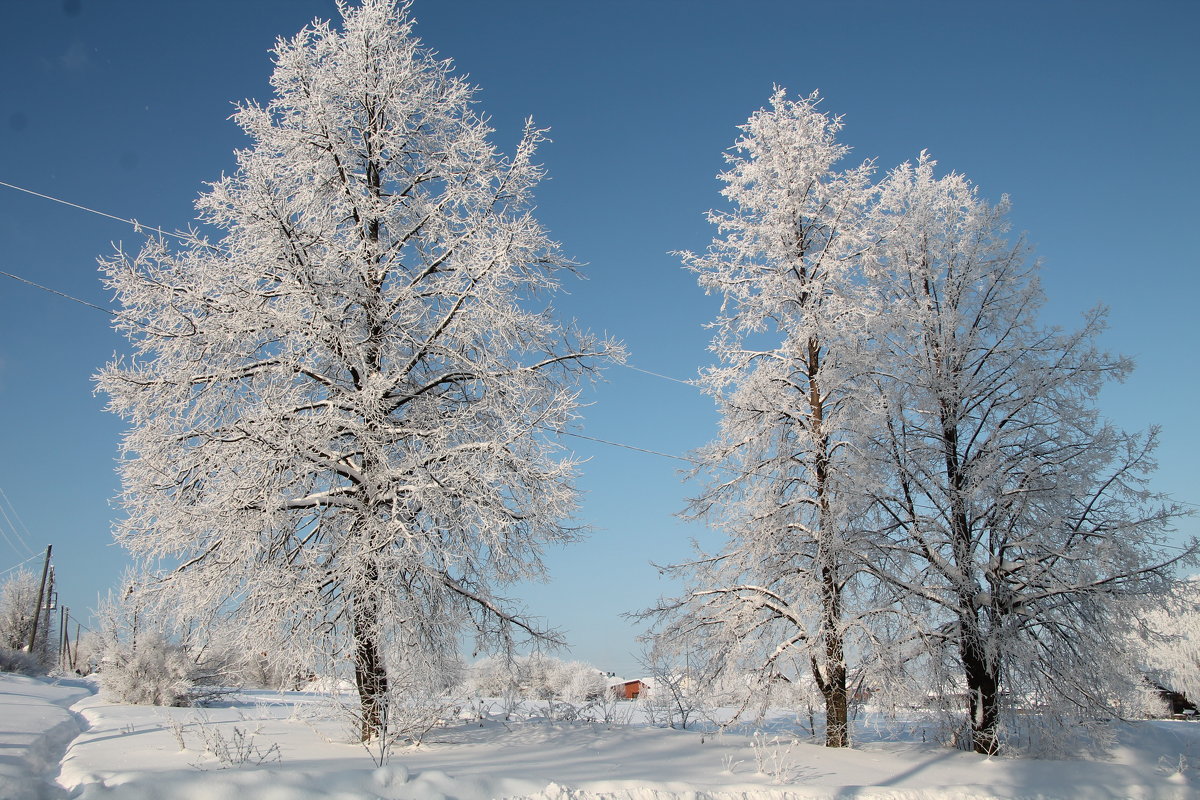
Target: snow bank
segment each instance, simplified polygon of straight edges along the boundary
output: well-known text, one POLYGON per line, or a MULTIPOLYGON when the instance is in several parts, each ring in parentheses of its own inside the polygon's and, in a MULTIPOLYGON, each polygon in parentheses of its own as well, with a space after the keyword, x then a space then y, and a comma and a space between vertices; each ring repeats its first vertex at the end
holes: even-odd
MULTIPOLYGON (((1197 797, 1196 767, 1200 762, 1200 724, 1183 722, 1136 723, 1117 727, 1118 745, 1109 759, 1065 761, 991 758, 910 741, 877 741, 838 751, 786 739, 662 729, 642 724, 611 726, 596 723, 469 721, 435 733, 422 747, 396 749, 388 766, 377 767, 363 747, 346 739, 351 727, 330 714, 329 700, 303 693, 245 692, 217 708, 189 709, 119 705, 88 695, 72 707, 88 724, 69 745, 58 776, 61 792, 44 782, 67 738, 80 729, 62 705, 86 690, 6 677, 0 685, 0 726, 8 737, 25 730, 20 747, 4 748, 3 800, 41 800, 65 795, 78 800, 470 800, 505 798, 535 800, 804 800, 854 798, 877 800, 960 800, 1012 798, 1180 800, 1197 797), (238 743, 220 758, 213 754, 213 742, 238 743)), ((782 715, 771 726, 782 731, 782 715)))
POLYGON ((528 781, 471 779, 458 779, 434 770, 411 777, 404 768, 389 766, 373 770, 314 771, 271 769, 233 770, 198 774, 195 770, 148 773, 120 773, 82 786, 78 800, 244 800, 251 798, 266 800, 428 800, 432 798, 460 798, 464 800, 487 800, 498 797, 533 796, 539 787, 528 781))
POLYGON ((50 793, 48 782, 58 770, 58 762, 69 741, 80 732, 80 726, 75 717, 65 707, 90 693, 90 688, 81 681, 53 681, 0 672, 0 800, 40 800, 50 793))

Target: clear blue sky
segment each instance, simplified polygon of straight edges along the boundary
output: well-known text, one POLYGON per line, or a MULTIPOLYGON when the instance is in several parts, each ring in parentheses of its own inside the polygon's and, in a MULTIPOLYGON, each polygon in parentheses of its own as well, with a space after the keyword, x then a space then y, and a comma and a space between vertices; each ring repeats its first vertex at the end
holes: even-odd
MULTIPOLYGON (((1197 333, 1200 104, 1199 3, 1012 0, 1007 2, 781 1, 416 0, 419 35, 481 87, 480 106, 493 116, 497 143, 511 150, 526 115, 553 129, 542 155, 552 178, 538 191, 539 216, 590 276, 557 303, 563 314, 624 339, 636 366, 685 379, 709 362, 705 324, 717 309, 668 251, 705 248, 712 234, 702 212, 720 203, 715 175, 741 121, 766 102, 775 82, 799 94, 821 89, 828 110, 845 115, 844 141, 885 169, 928 148, 944 167, 966 173, 991 197, 1012 195, 1014 229, 1027 231, 1043 259, 1049 321, 1074 326, 1078 313, 1100 301, 1112 307, 1106 346, 1137 358, 1132 381, 1105 393, 1104 410, 1124 427, 1164 426, 1157 489, 1200 504, 1197 333)), ((228 118, 233 100, 268 97, 269 47, 316 16, 336 16, 331 0, 71 0, 0 3, 0 180, 169 229, 187 226, 201 184, 232 168, 232 150, 246 143, 228 118)), ((104 413, 89 376, 123 347, 102 313, 0 277, 0 487, 17 508, 34 551, 54 543, 62 600, 77 611, 88 608, 120 575, 125 557, 110 541, 120 420, 104 413)), ((533 611, 568 631, 577 656, 625 674, 637 673, 634 630, 618 616, 672 590, 647 562, 686 558, 689 538, 712 535, 675 519, 690 491, 672 460, 578 440, 569 443, 585 456, 582 520, 595 526, 588 542, 549 554, 553 583, 514 589, 533 611)), ((126 226, 0 187, 0 268, 105 306, 94 260, 119 239, 134 247, 141 239, 126 226)), ((684 454, 711 438, 716 414, 694 389, 627 369, 614 369, 588 399, 586 434, 668 453, 684 454)), ((0 571, 24 559, 27 551, 0 538, 0 571)))

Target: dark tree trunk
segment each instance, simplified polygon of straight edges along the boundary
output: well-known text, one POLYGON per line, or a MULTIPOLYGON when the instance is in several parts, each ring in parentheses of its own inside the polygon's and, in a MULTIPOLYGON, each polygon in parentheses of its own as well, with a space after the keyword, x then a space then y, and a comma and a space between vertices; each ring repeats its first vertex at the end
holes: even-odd
POLYGON ((827 638, 826 663, 823 676, 814 662, 814 673, 824 701, 826 716, 825 747, 850 747, 848 704, 847 675, 844 660, 841 656, 841 638, 827 638), (827 651, 836 648, 836 654, 827 651))
POLYGON ((847 672, 844 653, 844 646, 838 623, 840 616, 840 595, 836 571, 828 566, 822 569, 822 612, 823 666, 814 658, 812 664, 813 675, 824 701, 826 716, 826 728, 825 743, 826 747, 848 747, 850 743, 848 709, 847 672))
POLYGON ((831 540, 837 534, 830 510, 830 446, 824 423, 824 401, 820 393, 818 376, 821 368, 821 345, 815 336, 808 340, 809 410, 809 423, 816 448, 814 470, 816 500, 819 511, 819 536, 816 561, 820 565, 821 587, 821 638, 824 663, 820 668, 814 659, 813 672, 824 701, 826 716, 826 732, 825 743, 827 747, 849 747, 847 676, 841 621, 841 588, 836 548, 831 540))
POLYGON ((360 702, 360 741, 366 742, 386 734, 386 722, 388 682, 386 665, 380 641, 379 622, 379 599, 373 591, 378 591, 378 573, 372 564, 366 571, 364 584, 370 588, 360 589, 352 608, 355 680, 360 702))
POLYGON ((850 747, 848 709, 848 697, 846 683, 846 672, 844 668, 831 670, 831 684, 828 692, 824 694, 827 723, 825 741, 825 747, 850 747))
POLYGON ((967 503, 968 477, 960 451, 958 420, 955 407, 948 401, 942 400, 940 412, 947 484, 950 494, 950 526, 951 546, 957 571, 952 577, 956 584, 959 619, 958 647, 967 689, 967 709, 974 752, 992 756, 999 752, 997 729, 999 717, 999 669, 998 654, 989 655, 976 611, 977 588, 974 561, 974 541, 967 503))
POLYGON ((354 628, 355 650, 355 680, 360 702, 360 741, 367 742, 386 733, 384 729, 388 683, 385 665, 375 629, 374 620, 366 621, 356 608, 354 628))
POLYGON ((975 752, 987 755, 996 755, 999 751, 997 728, 999 717, 998 666, 993 659, 989 659, 978 634, 963 637, 960 649, 968 689, 967 708, 970 718, 973 748, 975 752))

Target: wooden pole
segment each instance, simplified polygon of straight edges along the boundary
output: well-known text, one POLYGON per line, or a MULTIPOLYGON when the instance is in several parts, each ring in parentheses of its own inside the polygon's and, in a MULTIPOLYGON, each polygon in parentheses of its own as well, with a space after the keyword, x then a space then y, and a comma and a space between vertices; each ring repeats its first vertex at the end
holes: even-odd
POLYGON ((33 655, 35 647, 38 627, 42 612, 43 599, 51 556, 52 545, 47 545, 44 562, 33 619, 29 641, 27 647, 27 652, 33 655))
POLYGON ((59 647, 58 657, 59 669, 67 670, 67 659, 69 640, 67 624, 68 618, 68 608, 65 606, 59 606, 60 616, 59 647))

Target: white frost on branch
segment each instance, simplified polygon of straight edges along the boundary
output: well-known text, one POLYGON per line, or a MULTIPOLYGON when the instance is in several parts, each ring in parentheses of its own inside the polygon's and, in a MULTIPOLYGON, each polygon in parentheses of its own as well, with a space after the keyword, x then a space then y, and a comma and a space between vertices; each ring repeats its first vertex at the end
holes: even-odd
POLYGON ((531 192, 544 173, 534 159, 545 132, 528 123, 515 155, 507 158, 490 143, 492 131, 474 105, 475 90, 415 38, 407 11, 389 0, 343 5, 341 27, 319 21, 276 46, 271 102, 242 104, 233 117, 250 139, 234 173, 213 183, 197 204, 202 220, 223 234, 215 245, 197 238, 178 251, 153 238, 134 256, 119 251, 102 266, 122 308, 118 326, 132 342, 134 357, 111 364, 98 377, 111 409, 132 424, 123 446, 120 541, 137 556, 173 565, 152 588, 184 607, 225 607, 241 613, 246 638, 288 643, 288 655, 309 660, 352 654, 366 713, 372 697, 386 697, 386 665, 455 650, 460 631, 471 629, 488 648, 525 636, 556 643, 558 636, 496 592, 504 583, 543 577, 542 547, 575 539, 576 463, 546 431, 569 427, 578 415, 578 383, 621 348, 557 321, 543 299, 573 267, 532 215, 531 192))

